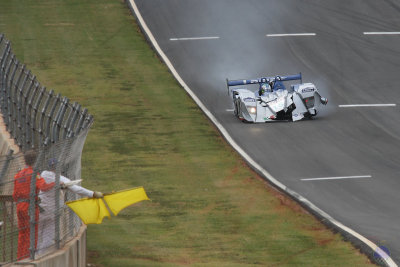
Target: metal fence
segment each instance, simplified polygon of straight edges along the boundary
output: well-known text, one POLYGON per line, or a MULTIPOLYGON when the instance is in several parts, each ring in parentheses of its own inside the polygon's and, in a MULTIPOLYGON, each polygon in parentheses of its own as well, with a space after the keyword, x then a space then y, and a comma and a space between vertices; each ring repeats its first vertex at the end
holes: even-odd
POLYGON ((77 199, 77 192, 87 197, 92 191, 80 187, 72 181, 80 180, 82 149, 90 127, 93 122, 93 117, 77 103, 70 103, 69 99, 58 94, 52 90, 48 91, 37 81, 35 76, 16 58, 11 49, 11 43, 0 33, 0 111, 8 132, 15 141, 20 151, 9 150, 0 156, 0 265, 16 261, 30 261, 59 249, 64 244, 75 236, 81 224, 79 218, 64 205, 65 201, 77 199))

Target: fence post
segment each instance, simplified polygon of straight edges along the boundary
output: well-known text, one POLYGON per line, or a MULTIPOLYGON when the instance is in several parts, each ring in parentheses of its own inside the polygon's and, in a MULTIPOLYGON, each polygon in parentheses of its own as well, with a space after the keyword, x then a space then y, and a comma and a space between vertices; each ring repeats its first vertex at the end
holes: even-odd
POLYGON ((10 101, 9 84, 8 86, 9 80, 9 76, 14 58, 14 56, 11 52, 11 48, 7 57, 7 58, 10 57, 10 59, 5 61, 7 62, 7 64, 5 72, 4 85, 4 93, 5 93, 3 117, 4 117, 4 121, 8 129, 9 120, 10 106, 10 101))
POLYGON ((6 43, 6 48, 5 48, 1 57, 0 64, 0 72, 1 84, 0 88, 1 92, 1 108, 3 112, 4 110, 5 93, 6 83, 6 70, 7 58, 9 57, 10 51, 10 44, 8 40, 6 43))
POLYGON ((74 135, 74 127, 79 114, 81 109, 81 107, 78 103, 77 106, 75 109, 75 111, 71 120, 71 122, 69 126, 68 127, 67 138, 72 138, 74 135))
POLYGON ((55 244, 57 249, 61 248, 60 247, 61 240, 60 235, 60 224, 61 217, 60 196, 60 181, 61 171, 63 167, 66 156, 66 150, 68 146, 69 148, 69 140, 64 140, 64 144, 63 144, 56 169, 56 180, 55 201, 56 199, 55 208, 55 244))
POLYGON ((89 114, 88 114, 85 119, 84 124, 82 126, 82 130, 84 130, 88 128, 89 128, 90 125, 93 121, 93 116, 89 114))
MULTIPOLYGON (((40 91, 36 99, 35 103, 32 108, 31 122, 32 138, 31 137, 32 146, 35 146, 35 137, 38 137, 38 133, 37 135, 36 132, 36 127, 37 129, 36 119, 36 115, 44 93, 45 91, 45 87, 41 87, 40 91)), ((38 146, 40 146, 40 139, 38 138, 36 140, 39 144, 38 146)))
POLYGON ((76 106, 79 105, 75 102, 74 102, 71 107, 71 109, 63 126, 63 132, 62 139, 64 139, 66 138, 68 133, 68 129, 69 129, 76 110, 76 106))
POLYGON ((17 98, 17 112, 18 110, 17 117, 17 142, 20 147, 23 145, 23 127, 22 129, 24 113, 23 115, 24 96, 23 92, 30 72, 26 72, 25 67, 25 65, 23 65, 22 73, 23 77, 22 84, 18 83, 17 92, 18 93, 17 98))
POLYGON ((55 215, 54 213, 55 219, 55 229, 54 227, 55 233, 55 243, 56 249, 60 249, 60 217, 61 213, 60 208, 60 180, 61 170, 60 165, 61 165, 63 161, 62 157, 64 156, 61 153, 61 160, 58 162, 56 170, 56 182, 55 187, 56 185, 55 196, 55 202, 56 200, 55 207, 55 215))
POLYGON ((55 123, 54 114, 59 101, 60 101, 61 94, 57 94, 57 95, 54 100, 52 107, 48 116, 48 119, 46 127, 46 131, 47 135, 51 137, 51 141, 53 142, 53 136, 51 136, 51 127, 52 123, 55 123))
POLYGON ((40 112, 41 113, 40 116, 38 129, 39 137, 40 141, 44 140, 47 136, 44 130, 45 129, 44 122, 47 110, 51 99, 52 99, 53 91, 54 90, 50 90, 46 95, 46 100, 45 98, 44 103, 40 112))
POLYGON ((59 136, 61 129, 61 125, 65 114, 66 108, 69 102, 69 99, 66 97, 65 96, 62 100, 59 111, 56 117, 55 123, 53 126, 53 130, 54 142, 58 141, 59 140, 59 136))
MULTIPOLYGON (((39 154, 37 157, 35 164, 33 168, 33 172, 31 177, 30 186, 30 196, 29 205, 30 227, 30 259, 35 259, 36 241, 36 226, 38 222, 36 220, 36 212, 37 198, 36 185, 37 179, 36 177, 40 170, 39 167, 40 167, 44 157, 45 148, 39 150, 39 154)), ((45 140, 44 147, 45 145, 46 147, 47 143, 45 140)))
MULTIPOLYGON (((31 144, 31 135, 33 135, 33 133, 31 133, 32 127, 31 128, 32 115, 31 117, 32 111, 32 103, 35 97, 37 91, 40 85, 39 83, 35 82, 34 83, 35 85, 32 91, 33 92, 28 92, 28 98, 26 106, 26 124, 25 128, 26 136, 26 143, 27 145, 31 144)), ((33 144, 29 147, 33 148, 33 144)), ((35 79, 35 77, 32 78, 35 79)))
POLYGON ((16 115, 16 100, 13 94, 14 90, 13 89, 13 83, 15 83, 14 79, 20 64, 18 60, 18 58, 17 60, 13 54, 14 58, 13 63, 14 67, 10 77, 8 89, 9 93, 9 99, 10 101, 8 113, 9 120, 8 131, 11 135, 13 137, 15 137, 15 131, 14 133, 15 127, 16 115))
POLYGON ((28 97, 31 90, 34 85, 35 78, 29 72, 28 74, 30 79, 29 84, 26 90, 22 91, 22 96, 21 96, 23 99, 22 103, 21 122, 22 140, 21 139, 23 151, 26 148, 28 143, 27 140, 29 140, 27 136, 28 135, 27 131, 27 127, 26 127, 28 119, 27 114, 27 109, 28 97))
POLYGON ((72 134, 77 135, 78 135, 82 129, 84 122, 85 119, 88 112, 88 111, 85 107, 82 112, 78 122, 77 125, 77 126, 74 133, 72 134))
POLYGON ((1 56, 0 61, 0 96, 1 110, 5 109, 4 108, 5 94, 5 84, 6 62, 7 62, 6 58, 8 58, 10 51, 10 44, 7 40, 5 48, 1 56))

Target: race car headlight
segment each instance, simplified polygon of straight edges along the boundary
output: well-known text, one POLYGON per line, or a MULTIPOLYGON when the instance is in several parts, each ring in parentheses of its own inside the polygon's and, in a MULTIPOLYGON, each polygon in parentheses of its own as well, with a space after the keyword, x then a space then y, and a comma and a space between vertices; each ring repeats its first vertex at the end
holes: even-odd
POLYGON ((248 106, 247 109, 248 110, 250 114, 256 114, 257 110, 255 106, 248 106))

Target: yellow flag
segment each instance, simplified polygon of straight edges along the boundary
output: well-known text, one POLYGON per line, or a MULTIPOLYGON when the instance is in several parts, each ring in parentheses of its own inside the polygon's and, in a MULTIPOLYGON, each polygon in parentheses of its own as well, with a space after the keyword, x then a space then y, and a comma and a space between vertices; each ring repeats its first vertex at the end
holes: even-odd
POLYGON ((80 218, 85 224, 100 224, 105 216, 110 217, 110 214, 102 199, 92 198, 85 198, 79 200, 71 201, 66 203, 80 218))
POLYGON ((131 205, 144 200, 149 200, 149 199, 143 187, 139 187, 137 188, 129 189, 110 194, 105 194, 104 199, 106 202, 109 208, 113 213, 116 216, 123 209, 131 205))
POLYGON ((68 202, 66 203, 81 219, 85 224, 101 224, 104 217, 110 217, 109 208, 115 216, 123 209, 128 206, 144 200, 149 200, 149 199, 143 187, 139 187, 137 188, 129 189, 121 191, 114 193, 104 195, 104 199, 98 198, 86 198, 68 202))

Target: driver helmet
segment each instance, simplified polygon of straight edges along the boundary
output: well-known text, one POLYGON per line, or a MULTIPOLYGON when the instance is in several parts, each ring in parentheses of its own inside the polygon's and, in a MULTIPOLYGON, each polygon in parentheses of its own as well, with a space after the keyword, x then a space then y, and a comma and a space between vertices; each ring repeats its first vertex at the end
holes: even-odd
POLYGON ((56 166, 58 162, 59 161, 55 158, 50 158, 48 161, 48 166, 51 170, 52 169, 56 168, 56 166))
POLYGON ((267 84, 266 83, 262 83, 261 85, 260 83, 259 94, 261 97, 265 92, 269 91, 268 88, 267 84))
POLYGON ((261 87, 263 91, 263 93, 266 92, 271 92, 271 88, 268 83, 263 83, 261 86, 261 87))

